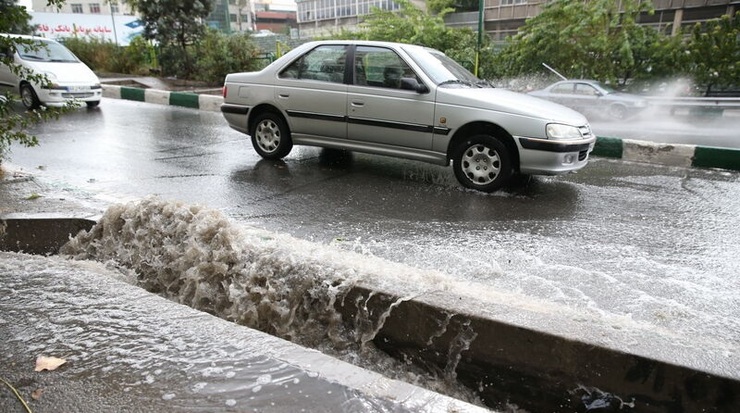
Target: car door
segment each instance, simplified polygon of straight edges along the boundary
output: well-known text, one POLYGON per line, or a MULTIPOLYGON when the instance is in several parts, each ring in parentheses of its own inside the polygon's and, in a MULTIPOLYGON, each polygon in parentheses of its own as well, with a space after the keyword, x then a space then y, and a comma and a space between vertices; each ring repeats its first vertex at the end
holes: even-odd
POLYGON ((275 101, 287 114, 292 136, 298 143, 302 140, 345 139, 347 131, 346 118, 347 86, 344 82, 344 69, 347 52, 347 47, 343 45, 323 45, 309 51, 280 72, 278 76, 278 83, 275 89, 275 101))
POLYGON ((575 84, 574 94, 572 99, 573 101, 573 106, 576 110, 585 111, 590 111, 596 108, 599 104, 598 100, 601 95, 597 89, 588 83, 579 83, 581 82, 575 84))
POLYGON ((14 62, 15 58, 14 54, 10 48, 6 50, 0 50, 0 72, 0 93, 9 92, 13 92, 18 83, 18 79, 16 75, 11 71, 9 66, 2 62, 9 60, 10 62, 14 62))
POLYGON ((430 93, 422 93, 402 87, 402 80, 420 82, 420 78, 411 68, 393 49, 377 46, 356 46, 353 57, 353 75, 352 84, 348 87, 347 104, 348 139, 362 143, 380 144, 431 150, 433 137, 432 128, 434 117, 434 96, 430 93))
POLYGON ((573 107, 576 103, 574 92, 575 85, 571 82, 560 82, 552 87, 548 99, 555 102, 569 107, 573 107))

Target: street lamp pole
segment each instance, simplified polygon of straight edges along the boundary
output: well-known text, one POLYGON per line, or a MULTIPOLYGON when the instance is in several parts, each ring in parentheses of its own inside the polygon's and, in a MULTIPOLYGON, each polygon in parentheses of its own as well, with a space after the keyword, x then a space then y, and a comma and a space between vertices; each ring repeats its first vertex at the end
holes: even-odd
POLYGON ((111 1, 109 4, 110 11, 113 31, 115 44, 118 45, 118 40, 117 36, 116 25, 114 15, 114 5, 118 5, 118 1, 111 1))
POLYGON ((485 0, 479 0, 478 26, 478 31, 476 51, 475 62, 475 66, 474 75, 478 76, 479 71, 480 59, 480 55, 482 40, 483 29, 484 11, 485 0))

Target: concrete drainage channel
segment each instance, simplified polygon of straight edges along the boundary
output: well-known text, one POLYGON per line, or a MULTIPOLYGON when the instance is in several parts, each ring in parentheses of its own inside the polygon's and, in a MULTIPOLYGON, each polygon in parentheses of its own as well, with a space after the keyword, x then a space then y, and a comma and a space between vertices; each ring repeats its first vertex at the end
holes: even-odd
MULTIPOLYGON (((448 296, 449 292, 432 293, 412 298, 359 285, 348 290, 333 306, 348 329, 358 328, 358 324, 368 324, 379 327, 372 341, 379 348, 398 359, 423 366, 430 370, 455 379, 474 391, 490 408, 511 410, 511 405, 528 412, 627 411, 644 412, 740 412, 740 381, 730 365, 722 370, 723 358, 681 345, 675 339, 646 331, 641 340, 626 347, 606 345, 568 337, 598 337, 602 342, 616 343, 620 333, 606 327, 584 326, 571 320, 553 320, 551 315, 503 304, 478 308, 479 304, 448 296), (563 334, 547 333, 555 323, 563 334)), ((97 222, 88 219, 55 217, 19 217, 5 217, 0 234, 0 250, 25 252, 45 255, 58 253, 60 247, 81 230, 90 230, 97 222)))

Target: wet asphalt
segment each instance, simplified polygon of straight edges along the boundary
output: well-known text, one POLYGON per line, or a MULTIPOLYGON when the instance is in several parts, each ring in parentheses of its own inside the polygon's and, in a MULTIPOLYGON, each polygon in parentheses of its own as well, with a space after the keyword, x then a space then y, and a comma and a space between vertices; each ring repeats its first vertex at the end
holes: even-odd
MULTIPOLYGON (((587 172, 560 178, 537 178, 531 183, 503 194, 483 196, 458 189, 448 170, 408 162, 299 149, 284 162, 263 162, 252 154, 243 137, 223 127, 217 114, 202 114, 182 109, 153 108, 145 121, 134 114, 145 104, 106 101, 99 112, 81 112, 66 120, 39 128, 43 153, 17 148, 0 186, 0 214, 49 213, 96 217, 111 201, 130 200, 149 194, 207 204, 225 212, 235 220, 319 242, 339 244, 353 250, 420 267, 460 274, 475 281, 489 280, 495 288, 508 289, 567 305, 650 323, 691 336, 702 336, 731 349, 740 333, 737 321, 736 275, 738 204, 736 195, 739 183, 737 173, 666 168, 595 160, 587 172)), ((46 285, 34 276, 34 266, 22 263, 5 269, 4 287, 16 282, 18 295, 6 289, 12 300, 4 299, 0 328, 4 337, 14 337, 0 345, 5 361, 0 376, 16 386, 37 411, 194 411, 200 409, 196 395, 179 404, 171 395, 192 394, 192 379, 165 381, 145 390, 140 371, 121 372, 119 381, 109 381, 85 369, 85 362, 103 363, 93 355, 105 344, 95 343, 91 351, 79 351, 74 367, 44 374, 31 371, 35 354, 46 348, 63 348, 56 334, 45 335, 38 343, 22 337, 45 316, 23 314, 11 310, 22 303, 33 302, 46 285), (30 395, 39 388, 44 391, 37 401, 30 395), (36 280, 24 288, 22 281, 36 280)), ((19 403, 6 387, 0 394, 0 410, 15 411, 19 403)), ((240 411, 228 397, 206 405, 206 411, 240 411)), ((117 285, 89 291, 95 297, 121 288, 117 285)), ((259 411, 296 411, 284 406, 259 411)), ((209 345, 219 346, 219 336, 211 336, 209 345)), ((52 283, 48 288, 61 288, 63 283, 52 283)), ((184 327, 185 336, 198 333, 184 327)), ((93 317, 94 307, 83 317, 93 317)), ((144 297, 129 297, 135 303, 144 297)))

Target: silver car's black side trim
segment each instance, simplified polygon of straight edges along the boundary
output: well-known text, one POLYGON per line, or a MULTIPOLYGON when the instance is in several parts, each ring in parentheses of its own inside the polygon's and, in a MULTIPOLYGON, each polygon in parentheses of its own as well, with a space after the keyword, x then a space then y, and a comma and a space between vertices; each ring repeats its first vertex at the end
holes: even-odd
POLYGON ((570 152, 579 152, 588 150, 591 144, 590 142, 580 143, 575 144, 571 143, 559 143, 555 141, 544 141, 541 139, 523 138, 519 138, 522 147, 526 149, 546 151, 549 152, 557 152, 561 153, 570 152))
POLYGON ((222 104, 221 107, 221 112, 224 113, 229 113, 233 114, 246 115, 249 111, 250 107, 241 105, 226 104, 222 104))
POLYGON ((425 133, 432 133, 446 135, 450 132, 449 128, 436 127, 432 125, 426 125, 407 123, 383 121, 367 119, 355 118, 343 116, 330 115, 292 111, 288 111, 288 116, 321 120, 343 122, 360 125, 374 126, 386 128, 420 132, 425 133))
POLYGON ((346 116, 333 115, 314 113, 303 112, 293 111, 287 111, 287 114, 292 117, 301 118, 320 120, 329 121, 342 122, 346 122, 346 116))

